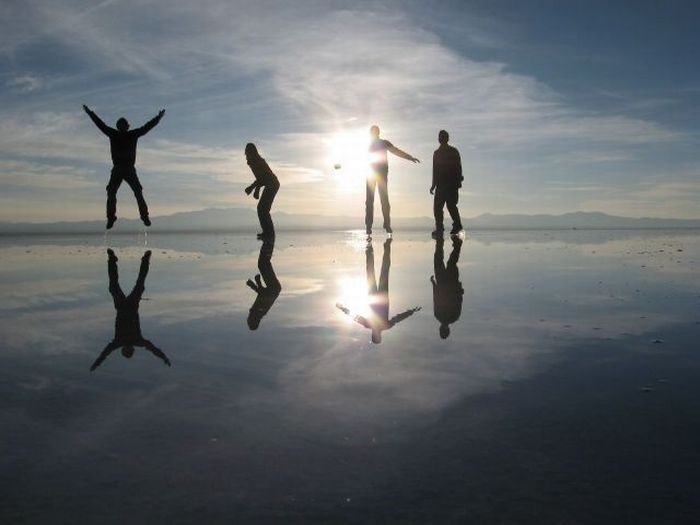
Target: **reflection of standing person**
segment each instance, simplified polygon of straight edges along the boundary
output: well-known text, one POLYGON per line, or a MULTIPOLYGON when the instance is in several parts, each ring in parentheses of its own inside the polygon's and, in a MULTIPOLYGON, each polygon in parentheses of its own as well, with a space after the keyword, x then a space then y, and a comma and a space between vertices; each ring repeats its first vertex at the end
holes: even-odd
POLYGON ((377 344, 381 343, 381 332, 392 327, 421 309, 417 307, 410 309, 389 319, 389 273, 391 261, 391 239, 387 239, 384 243, 384 250, 380 274, 379 285, 377 285, 375 270, 373 246, 369 244, 366 249, 366 275, 368 287, 368 302, 372 313, 367 317, 353 314, 350 309, 340 303, 335 306, 347 315, 353 315, 353 319, 359 324, 371 330, 371 342, 377 344))
POLYGON ((450 324, 456 322, 460 317, 461 313, 464 290, 459 278, 459 272, 457 264, 459 260, 462 241, 459 237, 453 237, 453 248, 446 266, 444 262, 444 241, 441 237, 436 239, 434 258, 434 275, 430 279, 433 286, 434 316, 440 323, 439 334, 442 339, 446 339, 450 333, 450 324))
POLYGON ((281 283, 277 278, 272 265, 271 260, 274 249, 274 243, 266 241, 261 246, 258 261, 258 269, 260 273, 255 276, 254 280, 248 279, 246 283, 251 289, 257 293, 257 297, 250 309, 247 321, 248 325, 251 330, 257 330, 262 319, 269 311, 280 294, 282 289, 281 283))
POLYGON ((138 309, 145 287, 145 281, 149 268, 151 251, 146 251, 142 257, 139 274, 135 285, 130 294, 126 296, 119 285, 118 276, 117 258, 112 250, 108 248, 108 261, 109 291, 112 296, 115 308, 117 312, 115 324, 115 335, 113 339, 105 348, 90 368, 91 371, 95 370, 116 348, 122 348, 121 354, 128 359, 133 356, 136 347, 144 347, 169 366, 171 364, 165 354, 150 341, 142 337, 138 309))
POLYGON ((371 235, 373 222, 375 187, 378 187, 384 223, 383 225, 387 233, 392 233, 390 218, 390 206, 388 194, 388 166, 387 151, 395 155, 415 163, 421 162, 416 158, 394 146, 390 141, 379 138, 380 131, 378 126, 374 125, 370 128, 371 141, 369 146, 370 164, 373 172, 368 176, 366 186, 366 209, 365 222, 367 235, 371 235))
POLYGON ((116 219, 116 195, 122 181, 126 181, 134 193, 136 198, 141 219, 146 227, 151 225, 147 204, 143 196, 142 189, 135 167, 137 142, 139 138, 147 133, 159 123, 166 111, 161 109, 158 115, 139 128, 130 131, 128 121, 122 117, 116 123, 117 129, 109 127, 87 106, 83 105, 85 111, 94 123, 110 140, 111 154, 113 165, 109 182, 106 188, 107 192, 107 201, 106 212, 108 221, 106 228, 111 229, 116 219))
POLYGON ((261 239, 273 240, 275 236, 274 227, 270 212, 274 199, 280 187, 279 181, 268 165, 264 158, 261 157, 255 145, 249 142, 245 148, 245 153, 247 161, 255 177, 255 181, 245 189, 246 194, 253 192, 253 197, 260 200, 257 206, 257 211, 262 230, 263 231, 256 236, 261 239), (264 189, 260 197, 260 188, 264 189))
POLYGON ((448 144, 449 136, 448 131, 440 130, 438 138, 440 145, 434 153, 432 183, 429 193, 434 194, 434 215, 436 227, 433 236, 442 236, 444 230, 443 221, 443 207, 446 205, 453 222, 453 227, 450 233, 454 235, 458 233, 463 229, 459 212, 457 207, 458 199, 458 190, 462 185, 463 178, 461 162, 459 151, 448 144))

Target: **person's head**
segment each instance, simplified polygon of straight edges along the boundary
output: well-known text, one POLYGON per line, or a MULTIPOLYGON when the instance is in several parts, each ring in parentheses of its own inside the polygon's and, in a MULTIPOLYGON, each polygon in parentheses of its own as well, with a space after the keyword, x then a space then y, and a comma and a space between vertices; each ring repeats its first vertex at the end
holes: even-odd
POLYGON ((245 154, 248 161, 255 159, 260 158, 260 155, 255 144, 251 143, 247 143, 245 149, 245 154))
POLYGON ((376 125, 372 125, 370 129, 370 136, 374 139, 378 138, 380 134, 380 130, 378 126, 376 125))
POLYGON ((377 329, 373 329, 371 335, 371 342, 374 344, 380 344, 382 340, 381 332, 382 331, 377 329))
POLYGON ((440 144, 447 144, 449 140, 449 135, 447 131, 445 130, 440 130, 438 136, 438 140, 440 144))
POLYGON ((117 120, 116 125, 117 129, 121 132, 125 132, 129 130, 130 125, 126 118, 122 117, 117 120))
POLYGON ((133 346, 131 345, 125 345, 122 349, 121 351, 122 355, 126 358, 131 358, 133 355, 135 350, 133 346))
POLYGON ((449 324, 441 324, 439 330, 440 337, 445 340, 450 334, 450 329, 449 324))

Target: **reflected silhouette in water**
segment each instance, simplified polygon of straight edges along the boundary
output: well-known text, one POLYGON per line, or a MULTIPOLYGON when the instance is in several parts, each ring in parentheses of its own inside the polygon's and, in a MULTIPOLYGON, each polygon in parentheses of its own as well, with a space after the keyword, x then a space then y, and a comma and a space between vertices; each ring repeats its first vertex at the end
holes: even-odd
POLYGON ((151 250, 145 252, 141 260, 139 274, 135 286, 127 297, 119 286, 118 268, 117 263, 118 259, 112 250, 108 248, 108 265, 109 287, 117 313, 115 323, 115 337, 105 348, 89 369, 93 372, 115 349, 122 348, 121 352, 124 357, 129 358, 133 356, 136 347, 143 347, 161 360, 168 366, 172 365, 167 356, 150 341, 142 337, 138 309, 145 287, 145 280, 149 269, 151 250))
POLYGON ((280 294, 282 289, 281 284, 274 271, 271 261, 274 249, 274 241, 267 240, 261 244, 258 261, 258 267, 259 273, 255 276, 254 280, 248 279, 246 283, 251 289, 257 293, 257 297, 250 309, 247 321, 248 327, 252 330, 256 330, 259 326, 262 319, 269 311, 280 294))
POLYGON ((371 341, 375 344, 381 343, 382 331, 387 330, 417 312, 422 307, 415 307, 405 311, 389 319, 389 273, 391 261, 391 237, 384 242, 379 284, 377 285, 375 270, 373 245, 369 242, 365 251, 366 259, 366 274, 368 289, 368 305, 371 312, 367 317, 351 311, 348 307, 340 303, 336 303, 336 307, 347 315, 352 316, 355 322, 371 330, 371 341))
POLYGON ((461 314, 464 290, 459 278, 458 263, 463 240, 455 236, 452 240, 453 247, 446 266, 444 262, 444 239, 440 237, 436 241, 434 256, 434 275, 430 279, 433 286, 434 316, 440 323, 439 334, 442 339, 446 339, 450 334, 450 325, 458 320, 461 314))

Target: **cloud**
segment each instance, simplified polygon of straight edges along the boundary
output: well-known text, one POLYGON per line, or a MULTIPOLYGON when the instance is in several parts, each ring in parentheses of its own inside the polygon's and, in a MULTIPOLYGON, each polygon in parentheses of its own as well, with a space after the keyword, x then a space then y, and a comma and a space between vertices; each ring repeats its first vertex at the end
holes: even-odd
POLYGON ((41 89, 45 83, 39 78, 32 75, 20 75, 22 76, 17 76, 9 80, 6 85, 10 88, 18 91, 24 93, 32 92, 41 89))

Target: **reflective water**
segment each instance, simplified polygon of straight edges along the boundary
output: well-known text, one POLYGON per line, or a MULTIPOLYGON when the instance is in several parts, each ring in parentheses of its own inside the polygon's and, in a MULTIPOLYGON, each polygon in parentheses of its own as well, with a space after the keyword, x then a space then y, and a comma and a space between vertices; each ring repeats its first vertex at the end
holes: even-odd
POLYGON ((443 246, 420 233, 398 233, 391 243, 377 237, 369 247, 359 233, 281 234, 273 247, 238 235, 153 235, 144 237, 6 238, 0 240, 0 519, 4 523, 245 522, 402 523, 411 522, 652 523, 697 521, 700 496, 700 387, 697 378, 700 371, 700 236, 695 232, 475 232, 462 243, 446 239, 443 246))

